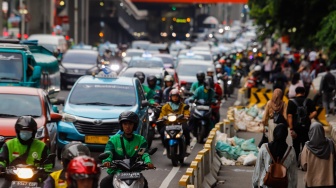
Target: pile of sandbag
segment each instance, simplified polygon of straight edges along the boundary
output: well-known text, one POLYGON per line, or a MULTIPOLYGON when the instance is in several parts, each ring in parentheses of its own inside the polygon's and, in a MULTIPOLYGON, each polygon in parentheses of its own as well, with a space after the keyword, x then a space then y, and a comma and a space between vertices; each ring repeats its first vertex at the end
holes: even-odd
POLYGON ((255 139, 253 138, 246 140, 236 137, 236 136, 232 138, 227 138, 227 136, 225 133, 221 133, 217 130, 217 135, 216 150, 221 159, 221 161, 223 165, 232 165, 241 164, 249 166, 250 165, 255 165, 257 158, 258 153, 258 149, 254 142, 255 142, 255 139))
POLYGON ((264 110, 260 109, 255 105, 249 108, 245 108, 239 109, 235 108, 234 111, 235 126, 240 130, 252 132, 261 132, 263 127, 259 126, 262 120, 264 110))

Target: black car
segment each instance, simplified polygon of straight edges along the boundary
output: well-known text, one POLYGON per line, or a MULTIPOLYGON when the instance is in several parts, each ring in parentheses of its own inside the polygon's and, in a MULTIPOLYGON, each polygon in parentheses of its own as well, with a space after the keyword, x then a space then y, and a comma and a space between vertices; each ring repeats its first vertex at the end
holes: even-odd
POLYGON ((67 89, 67 85, 72 85, 76 82, 78 78, 84 75, 92 75, 93 73, 97 74, 99 70, 98 66, 97 64, 99 55, 98 51, 93 50, 73 49, 69 49, 63 56, 60 66, 61 78, 61 89, 67 89))

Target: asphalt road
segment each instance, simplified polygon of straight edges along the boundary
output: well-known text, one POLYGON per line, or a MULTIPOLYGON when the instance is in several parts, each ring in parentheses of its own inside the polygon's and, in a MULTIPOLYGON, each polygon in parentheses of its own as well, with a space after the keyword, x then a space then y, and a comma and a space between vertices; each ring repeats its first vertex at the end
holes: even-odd
MULTIPOLYGON (((163 146, 159 138, 153 141, 152 147, 157 147, 158 149, 156 153, 151 156, 152 161, 156 168, 155 170, 151 170, 143 171, 144 175, 148 181, 149 187, 158 188, 174 188, 178 187, 178 183, 181 176, 185 173, 187 168, 190 166, 191 162, 195 157, 199 151, 203 149, 203 145, 197 143, 194 139, 191 144, 193 148, 192 149, 192 153, 186 158, 184 163, 182 166, 174 167, 168 157, 163 155, 163 146)), ((68 95, 69 91, 61 91, 58 97, 66 99, 67 95, 68 95)), ((62 168, 60 161, 56 159, 56 164, 54 170, 57 170, 62 168)), ((102 170, 101 178, 106 177, 106 170, 102 170)), ((92 156, 97 159, 98 153, 92 153, 92 156)), ((3 183, 3 178, 0 178, 0 187, 3 183)), ((62 106, 59 106, 60 113, 62 110, 62 106)), ((221 109, 221 112, 224 112, 224 109, 221 109)), ((224 117, 224 114, 221 114, 221 117, 224 117)))

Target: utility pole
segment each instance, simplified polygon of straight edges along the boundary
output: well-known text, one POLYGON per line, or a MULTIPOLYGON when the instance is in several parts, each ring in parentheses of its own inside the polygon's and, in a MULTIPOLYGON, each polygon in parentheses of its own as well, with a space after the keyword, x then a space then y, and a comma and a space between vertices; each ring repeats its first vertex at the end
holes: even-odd
POLYGON ((25 22, 25 12, 24 7, 25 9, 23 2, 23 0, 20 0, 20 11, 19 11, 21 15, 21 40, 24 40, 25 22))
POLYGON ((47 4, 46 6, 47 2, 48 1, 44 0, 43 3, 43 12, 44 10, 43 15, 43 33, 46 34, 46 24, 47 20, 46 22, 47 16, 47 4))
POLYGON ((3 10, 2 3, 3 5, 3 0, 0 0, 0 36, 3 36, 3 13, 2 8, 3 10))
POLYGON ((74 43, 77 44, 78 44, 78 0, 75 0, 74 3, 74 43))

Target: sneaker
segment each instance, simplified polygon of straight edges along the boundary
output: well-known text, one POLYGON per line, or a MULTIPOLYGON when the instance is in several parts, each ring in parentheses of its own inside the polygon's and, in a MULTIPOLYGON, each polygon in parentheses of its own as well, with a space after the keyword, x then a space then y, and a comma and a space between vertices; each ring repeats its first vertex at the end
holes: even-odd
POLYGON ((186 149, 186 153, 190 154, 191 152, 191 148, 189 144, 186 149))
POLYGON ((163 152, 163 155, 166 155, 167 153, 167 149, 165 148, 163 152))

